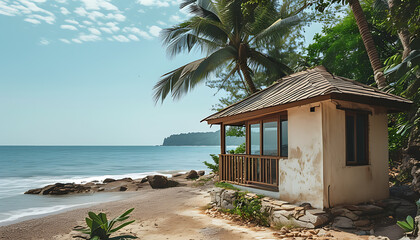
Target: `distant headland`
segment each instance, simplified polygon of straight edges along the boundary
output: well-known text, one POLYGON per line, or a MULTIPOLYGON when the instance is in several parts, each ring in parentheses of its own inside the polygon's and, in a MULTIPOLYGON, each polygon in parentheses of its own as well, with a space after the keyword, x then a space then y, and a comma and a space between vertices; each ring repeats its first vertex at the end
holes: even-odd
MULTIPOLYGON (((220 145, 220 130, 213 132, 196 132, 176 134, 170 135, 169 137, 165 138, 162 145, 165 146, 216 146, 220 145)), ((226 145, 239 145, 245 141, 244 137, 233 137, 229 136, 226 140, 226 145)))

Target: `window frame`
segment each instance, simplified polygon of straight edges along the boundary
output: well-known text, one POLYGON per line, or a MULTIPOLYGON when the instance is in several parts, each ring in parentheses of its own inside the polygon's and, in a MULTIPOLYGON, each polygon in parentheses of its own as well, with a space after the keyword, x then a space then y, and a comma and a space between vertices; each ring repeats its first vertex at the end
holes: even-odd
POLYGON ((369 115, 368 113, 364 111, 350 110, 345 110, 345 135, 344 133, 345 140, 345 162, 346 166, 363 166, 370 165, 369 152, 369 115), (357 119, 361 116, 363 116, 364 121, 365 125, 364 133, 365 145, 364 143, 365 151, 364 155, 365 157, 365 161, 363 162, 359 161, 358 157, 357 159, 358 154, 357 145, 358 138, 357 131, 357 119), (348 159, 348 154, 347 131, 347 126, 348 128, 347 117, 352 115, 353 119, 353 135, 354 133, 353 140, 353 153, 354 159, 355 160, 351 161, 348 159))
POLYGON ((264 151, 264 138, 263 134, 264 127, 264 123, 273 122, 275 122, 277 126, 277 154, 274 156, 279 157, 286 158, 289 156, 281 156, 281 148, 282 144, 281 139, 281 123, 282 121, 286 121, 288 120, 287 116, 287 112, 282 112, 282 113, 274 115, 267 116, 262 118, 246 121, 246 132, 247 130, 246 137, 246 145, 247 147, 246 154, 256 156, 273 156, 271 155, 263 155, 264 151), (253 124, 259 124, 260 128, 260 155, 256 155, 251 153, 251 125, 255 125, 253 124))

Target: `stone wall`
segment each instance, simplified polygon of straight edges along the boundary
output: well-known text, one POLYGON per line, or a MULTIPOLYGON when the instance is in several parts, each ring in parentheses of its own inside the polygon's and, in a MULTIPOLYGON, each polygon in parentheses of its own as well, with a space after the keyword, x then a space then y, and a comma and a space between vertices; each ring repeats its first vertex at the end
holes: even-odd
MULTIPOLYGON (((265 197, 261 199, 262 205, 262 210, 269 213, 269 223, 274 226, 277 225, 292 226, 310 228, 315 228, 329 222, 329 215, 325 212, 318 209, 314 209, 308 204, 303 204, 300 206, 294 205, 287 202, 273 199, 274 198, 265 197)), ((210 189, 211 202, 217 207, 223 209, 234 209, 235 193, 237 191, 219 188, 210 189)), ((248 192, 245 197, 253 198, 258 197, 254 194, 248 192)))

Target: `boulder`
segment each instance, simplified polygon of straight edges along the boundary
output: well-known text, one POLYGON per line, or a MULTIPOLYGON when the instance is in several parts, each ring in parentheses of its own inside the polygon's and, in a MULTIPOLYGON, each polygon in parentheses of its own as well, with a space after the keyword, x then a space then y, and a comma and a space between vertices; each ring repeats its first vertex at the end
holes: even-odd
POLYGON ((116 181, 115 179, 109 178, 105 178, 107 179, 103 180, 103 183, 108 183, 116 181))
POLYGON ((178 185, 179 183, 173 180, 167 180, 169 179, 165 176, 161 175, 154 175, 152 176, 147 176, 150 186, 154 189, 163 188, 174 187, 178 185))
POLYGON ((127 189, 127 187, 125 186, 121 186, 119 190, 120 191, 126 191, 127 189))
POLYGON ((199 177, 198 173, 196 172, 198 171, 192 170, 191 171, 187 173, 186 179, 195 179, 199 177))
POLYGON ((128 178, 124 178, 117 180, 120 181, 132 182, 134 180, 132 178, 126 177, 128 178))
POLYGON ((351 229, 355 227, 353 221, 350 219, 346 217, 343 217, 339 216, 341 217, 336 217, 333 222, 332 227, 346 229, 351 229))
POLYGON ((203 170, 201 170, 197 172, 199 176, 201 176, 205 175, 205 171, 203 170))
POLYGON ((148 182, 148 177, 145 177, 141 179, 140 183, 143 183, 148 182))
POLYGON ((42 188, 37 188, 35 189, 31 189, 25 192, 24 194, 39 194, 42 190, 42 188))

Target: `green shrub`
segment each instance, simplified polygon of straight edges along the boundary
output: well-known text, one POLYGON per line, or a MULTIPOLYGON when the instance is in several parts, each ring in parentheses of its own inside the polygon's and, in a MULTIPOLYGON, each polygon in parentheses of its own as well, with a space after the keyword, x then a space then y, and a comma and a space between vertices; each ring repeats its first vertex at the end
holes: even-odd
MULTIPOLYGON (((108 240, 111 234, 116 232, 126 226, 134 222, 135 220, 123 223, 120 225, 114 228, 114 225, 118 222, 122 222, 128 219, 131 216, 127 216, 135 209, 133 207, 125 212, 121 215, 115 218, 110 221, 109 222, 105 213, 101 213, 97 214, 90 212, 88 214, 89 217, 86 218, 86 223, 89 228, 78 229, 74 229, 90 235, 90 240, 108 240)), ((114 239, 121 239, 136 238, 132 236, 121 236, 123 237, 113 238, 114 239)))
POLYGON ((234 209, 231 210, 232 213, 239 215, 242 219, 251 221, 263 226, 269 226, 268 217, 269 215, 267 211, 262 211, 261 198, 264 196, 258 195, 252 198, 247 197, 245 192, 236 192, 236 199, 234 202, 234 209))
POLYGON ((403 229, 406 233, 410 233, 414 231, 415 230, 414 219, 409 215, 408 217, 407 215, 406 221, 397 221, 397 225, 403 229))
POLYGON ((210 154, 211 157, 214 163, 215 164, 210 163, 206 161, 203 162, 208 168, 212 170, 212 172, 217 173, 218 173, 219 169, 219 156, 215 154, 210 154))
POLYGON ((241 189, 239 189, 235 187, 231 184, 224 182, 216 182, 215 185, 216 187, 220 187, 221 188, 235 190, 239 191, 241 189))

